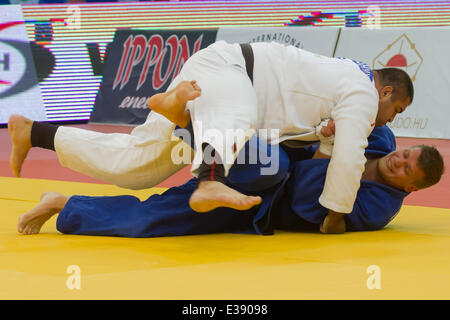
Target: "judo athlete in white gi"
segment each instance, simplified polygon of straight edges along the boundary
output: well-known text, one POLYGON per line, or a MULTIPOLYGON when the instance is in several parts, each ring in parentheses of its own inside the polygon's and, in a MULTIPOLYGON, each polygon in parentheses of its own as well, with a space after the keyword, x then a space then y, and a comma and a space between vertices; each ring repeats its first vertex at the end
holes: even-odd
MULTIPOLYGON (((365 162, 364 149, 367 145, 367 137, 375 125, 380 126, 393 119, 397 113, 401 112, 411 103, 413 96, 412 84, 407 74, 399 70, 382 69, 373 72, 365 65, 351 60, 324 57, 290 46, 286 46, 275 43, 251 43, 254 57, 253 72, 253 85, 248 75, 246 62, 240 46, 220 41, 192 55, 168 89, 173 89, 183 80, 195 80, 202 89, 200 97, 186 104, 193 123, 196 151, 192 168, 195 176, 202 162, 202 144, 209 143, 223 160, 223 165, 226 176, 234 160, 246 141, 241 139, 226 139, 227 133, 241 130, 250 135, 260 129, 267 129, 265 137, 263 131, 258 131, 258 137, 272 144, 316 140, 314 129, 323 119, 330 118, 334 120, 336 128, 334 147, 325 185, 319 202, 331 212, 350 213, 356 196, 365 162), (214 132, 221 132, 224 139, 215 139, 214 132), (279 130, 279 136, 270 136, 271 130, 279 130)), ((130 135, 111 134, 107 135, 61 127, 55 132, 54 147, 62 165, 94 177, 128 188, 141 188, 152 187, 183 167, 186 163, 174 163, 171 158, 173 148, 183 142, 173 138, 174 123, 161 116, 151 112, 145 123, 135 128, 130 135)), ((12 162, 13 171, 18 175, 27 151, 21 150, 12 162)), ((11 119, 11 132, 15 131, 15 119, 11 119)), ((13 145, 20 145, 12 133, 13 145)), ((225 202, 220 206, 231 206, 225 202)))
MULTIPOLYGON (((56 224, 58 230, 62 233, 88 235, 139 237, 176 236, 209 233, 224 233, 273 234, 275 229, 304 231, 312 229, 324 233, 330 233, 323 224, 329 212, 318 201, 324 185, 329 159, 311 159, 314 153, 314 147, 297 150, 268 145, 269 155, 274 148, 280 148, 280 169, 276 175, 266 176, 260 174, 261 164, 244 165, 236 164, 231 168, 226 182, 229 186, 249 194, 259 194, 263 200, 261 204, 243 212, 228 208, 218 208, 208 213, 198 214, 188 206, 188 200, 198 185, 196 177, 181 186, 171 188, 160 195, 154 195, 142 202, 133 196, 98 197, 76 196, 69 197, 55 192, 49 192, 42 195, 40 204, 19 218, 18 231, 26 235, 39 233, 42 226, 50 217, 60 212, 56 224)), ((350 214, 345 216, 345 231, 364 231, 382 229, 393 219, 400 209, 404 198, 411 192, 428 187, 438 182, 444 170, 443 158, 435 148, 427 146, 418 146, 395 151, 395 137, 387 125, 374 129, 368 140, 369 144, 365 152, 367 160, 355 203, 350 214)), ((245 148, 251 148, 251 144, 246 144, 245 148)))

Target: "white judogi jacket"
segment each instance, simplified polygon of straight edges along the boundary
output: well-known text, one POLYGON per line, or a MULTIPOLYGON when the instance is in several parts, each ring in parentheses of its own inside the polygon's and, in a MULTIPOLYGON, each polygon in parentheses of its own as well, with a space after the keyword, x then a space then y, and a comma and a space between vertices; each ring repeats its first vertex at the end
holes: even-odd
POLYGON ((320 204, 339 213, 351 213, 355 201, 365 163, 364 150, 367 146, 367 138, 373 129, 378 109, 378 93, 375 87, 370 69, 349 59, 329 58, 290 46, 286 46, 276 43, 252 43, 255 61, 254 66, 253 82, 258 102, 258 127, 266 129, 280 129, 280 139, 271 139, 271 143, 278 143, 288 140, 317 140, 314 129, 323 119, 330 118, 335 122, 335 133, 334 146, 323 192, 319 199, 320 204))

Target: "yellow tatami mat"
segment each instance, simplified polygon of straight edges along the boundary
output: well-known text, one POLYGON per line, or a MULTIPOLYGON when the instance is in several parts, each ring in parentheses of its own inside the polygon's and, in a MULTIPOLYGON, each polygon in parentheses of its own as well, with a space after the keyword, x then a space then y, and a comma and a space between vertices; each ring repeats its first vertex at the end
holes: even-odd
POLYGON ((62 235, 55 228, 56 215, 44 226, 40 234, 29 236, 20 235, 16 230, 18 216, 36 205, 42 192, 51 190, 66 194, 101 195, 133 194, 144 200, 152 193, 164 191, 160 189, 135 192, 107 185, 43 180, 0 178, 1 189, 0 194, 0 299, 214 299, 425 299, 450 299, 450 209, 405 206, 391 225, 382 231, 326 235, 307 233, 278 232, 272 236, 221 234, 141 239, 62 235))

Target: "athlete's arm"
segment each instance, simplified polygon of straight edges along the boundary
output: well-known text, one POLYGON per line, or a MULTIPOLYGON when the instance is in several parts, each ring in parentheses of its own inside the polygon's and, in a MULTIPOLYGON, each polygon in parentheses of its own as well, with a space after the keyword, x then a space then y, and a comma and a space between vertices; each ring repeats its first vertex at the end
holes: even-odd
POLYGON ((335 134, 333 150, 329 166, 328 166, 324 189, 319 199, 319 203, 326 208, 335 212, 344 213, 351 213, 359 186, 366 159, 364 153, 368 143, 367 137, 373 129, 372 125, 375 121, 378 108, 378 95, 372 83, 360 80, 350 81, 350 79, 343 79, 341 85, 344 87, 340 93, 340 98, 332 111, 331 115, 335 124, 335 134))

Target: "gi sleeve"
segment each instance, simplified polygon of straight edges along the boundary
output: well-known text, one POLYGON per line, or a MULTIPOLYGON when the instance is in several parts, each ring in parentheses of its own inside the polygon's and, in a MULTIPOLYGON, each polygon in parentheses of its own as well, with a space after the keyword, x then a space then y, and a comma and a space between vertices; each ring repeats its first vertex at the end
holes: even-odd
POLYGON ((352 214, 345 216, 347 231, 369 231, 378 230, 383 228, 392 221, 400 210, 404 199, 409 193, 396 189, 390 187, 386 185, 371 181, 362 181, 360 190, 358 192, 352 213, 352 214))
POLYGON ((340 88, 343 88, 339 94, 340 98, 330 114, 335 123, 335 135, 333 152, 327 172, 325 184, 323 191, 319 199, 321 205, 336 212, 343 213, 351 213, 356 196, 360 185, 360 181, 366 160, 364 153, 368 143, 367 138, 372 130, 375 122, 378 109, 378 94, 373 84, 365 78, 353 78, 349 77, 342 79, 340 88))

